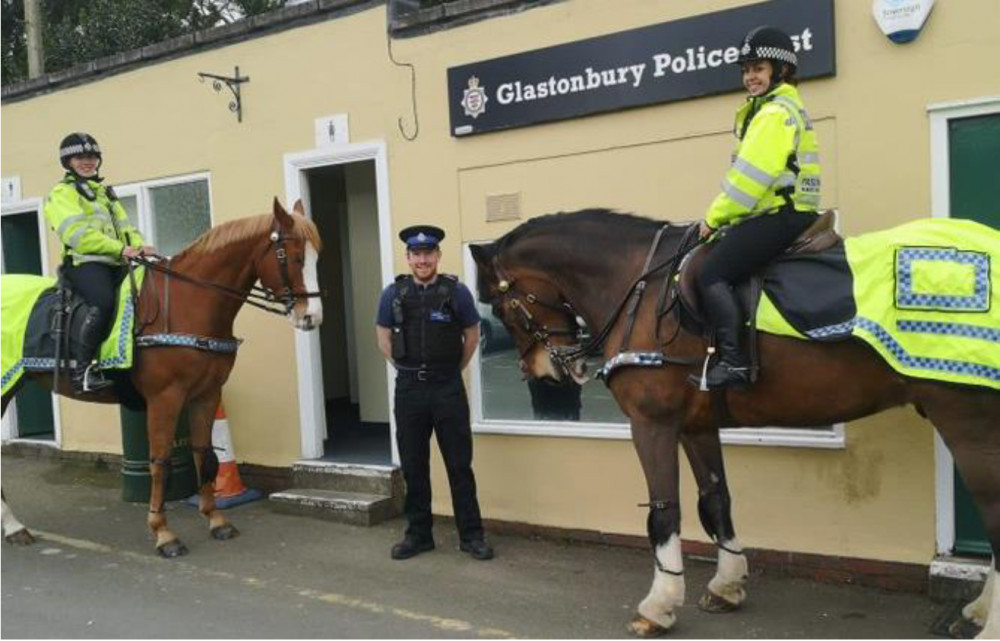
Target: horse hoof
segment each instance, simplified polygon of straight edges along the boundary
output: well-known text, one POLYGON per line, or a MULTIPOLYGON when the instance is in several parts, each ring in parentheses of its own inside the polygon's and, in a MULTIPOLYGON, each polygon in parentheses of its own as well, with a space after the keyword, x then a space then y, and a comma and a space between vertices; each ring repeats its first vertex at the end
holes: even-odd
POLYGON ((641 615, 637 614, 635 617, 627 626, 628 631, 633 635, 640 638, 654 638, 664 636, 668 631, 668 629, 653 621, 641 615))
POLYGON ((953 638, 960 639, 973 639, 978 635, 982 628, 974 622, 964 617, 960 617, 949 626, 948 631, 949 635, 953 638))
POLYGON ((725 613, 732 612, 740 608, 740 604, 730 602, 707 589, 698 602, 699 609, 705 612, 712 613, 725 613))
POLYGON ((30 545, 36 542, 35 537, 26 529, 22 529, 5 537, 6 541, 11 544, 21 546, 25 546, 30 545))
POLYGON ((157 548, 158 553, 164 558, 168 558, 168 559, 180 557, 186 555, 188 552, 188 548, 183 543, 176 539, 162 545, 157 548))
POLYGON ((211 528, 210 532, 213 538, 217 540, 228 540, 237 537, 239 534, 239 530, 231 524, 226 523, 222 525, 211 528))

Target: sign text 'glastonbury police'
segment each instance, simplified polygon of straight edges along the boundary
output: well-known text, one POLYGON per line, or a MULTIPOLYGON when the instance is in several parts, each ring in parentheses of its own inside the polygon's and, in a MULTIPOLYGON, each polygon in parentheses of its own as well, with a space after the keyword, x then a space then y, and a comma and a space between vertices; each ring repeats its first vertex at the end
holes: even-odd
POLYGON ((460 136, 646 105, 734 91, 740 88, 739 71, 734 67, 739 54, 738 45, 744 33, 758 24, 770 24, 786 30, 792 37, 800 59, 799 78, 808 78, 835 74, 833 0, 773 0, 765 3, 689 18, 451 68, 448 75, 452 135, 460 136))

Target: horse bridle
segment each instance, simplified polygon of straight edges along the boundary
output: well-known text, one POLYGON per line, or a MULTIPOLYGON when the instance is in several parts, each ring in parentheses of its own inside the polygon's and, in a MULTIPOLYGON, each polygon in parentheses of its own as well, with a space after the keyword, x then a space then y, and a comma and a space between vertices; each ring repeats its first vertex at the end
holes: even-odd
POLYGON ((525 349, 519 351, 519 358, 523 359, 535 345, 541 344, 548 354, 551 360, 566 373, 570 373, 570 365, 576 358, 566 356, 576 347, 566 347, 553 344, 550 338, 560 336, 574 336, 578 341, 587 334, 586 323, 569 302, 564 300, 554 303, 543 300, 533 293, 520 290, 515 286, 515 280, 505 274, 500 266, 496 263, 495 268, 500 279, 497 288, 502 293, 501 304, 518 313, 522 328, 533 340, 525 349), (528 307, 532 305, 558 312, 571 321, 564 327, 552 328, 538 322, 528 307))
POLYGON ((323 296, 321 292, 293 292, 288 264, 288 254, 284 242, 293 237, 282 234, 276 222, 269 235, 269 248, 274 245, 274 251, 283 285, 279 294, 265 286, 253 285, 248 293, 226 285, 200 280, 183 274, 161 264, 142 257, 130 258, 129 260, 182 281, 202 287, 219 291, 224 295, 270 313, 287 316, 291 313, 299 299, 323 296), (274 307, 275 303, 282 307, 274 307))

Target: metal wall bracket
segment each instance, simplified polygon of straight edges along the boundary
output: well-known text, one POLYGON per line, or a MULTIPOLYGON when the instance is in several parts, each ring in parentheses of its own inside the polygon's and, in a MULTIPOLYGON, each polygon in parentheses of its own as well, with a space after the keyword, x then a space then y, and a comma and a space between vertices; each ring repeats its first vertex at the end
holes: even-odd
POLYGON ((209 73, 199 72, 198 75, 201 82, 208 78, 212 80, 213 89, 217 92, 221 91, 223 84, 231 91, 234 97, 229 104, 229 110, 237 114, 238 122, 242 122, 242 106, 240 86, 241 84, 250 80, 249 76, 245 76, 241 77, 239 73, 239 67, 235 65, 233 77, 227 77, 209 73))

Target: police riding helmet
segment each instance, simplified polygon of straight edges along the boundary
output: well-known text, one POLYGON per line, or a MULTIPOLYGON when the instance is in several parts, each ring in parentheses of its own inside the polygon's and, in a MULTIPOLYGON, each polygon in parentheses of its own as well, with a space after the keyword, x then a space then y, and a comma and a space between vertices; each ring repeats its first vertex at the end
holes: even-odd
POLYGON ((68 135, 63 139, 60 145, 59 152, 60 161, 63 168, 71 172, 73 171, 69 163, 70 159, 75 156, 88 155, 96 156, 99 159, 98 170, 103 160, 101 151, 96 139, 87 133, 80 132, 76 132, 68 135))
POLYGON ((785 80, 794 74, 798 66, 798 62, 794 44, 790 36, 780 29, 765 25, 754 28, 746 34, 741 46, 737 63, 741 65, 745 63, 763 60, 772 61, 776 77, 772 80, 772 85, 785 80), (782 65, 787 65, 787 69, 782 65))

